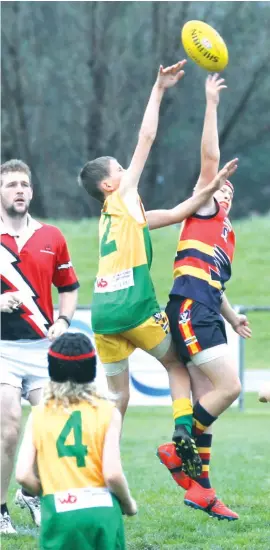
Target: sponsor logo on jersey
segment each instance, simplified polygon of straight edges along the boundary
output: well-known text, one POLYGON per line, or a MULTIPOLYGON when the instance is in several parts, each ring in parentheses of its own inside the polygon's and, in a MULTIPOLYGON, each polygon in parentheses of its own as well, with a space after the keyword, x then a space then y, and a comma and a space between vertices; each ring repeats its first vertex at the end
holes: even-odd
POLYGON ((129 288, 129 287, 134 286, 134 282, 133 269, 131 268, 126 270, 119 272, 115 274, 96 278, 95 287, 94 292, 96 293, 113 292, 129 288))
POLYGON ((56 512, 60 513, 68 511, 97 507, 112 507, 113 503, 111 495, 107 488, 97 488, 88 487, 84 488, 72 489, 68 491, 56 492, 54 497, 56 512))
POLYGON ((55 255, 55 252, 52 251, 51 245, 48 244, 44 246, 43 249, 40 250, 40 252, 50 254, 55 255))
POLYGON ((63 498, 59 497, 59 502, 64 505, 65 504, 75 504, 77 501, 78 500, 76 496, 69 493, 68 494, 67 498, 63 498))

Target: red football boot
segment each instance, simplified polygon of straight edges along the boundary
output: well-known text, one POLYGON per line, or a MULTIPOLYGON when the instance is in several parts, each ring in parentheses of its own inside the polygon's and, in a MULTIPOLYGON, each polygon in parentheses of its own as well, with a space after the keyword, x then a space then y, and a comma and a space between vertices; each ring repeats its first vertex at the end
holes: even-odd
POLYGON ((178 485, 185 489, 189 489, 191 483, 191 479, 183 472, 182 467, 182 461, 180 457, 176 454, 175 443, 168 443, 159 446, 157 451, 157 455, 160 460, 160 462, 166 466, 170 472, 173 478, 178 485))
POLYGON ((186 492, 184 498, 184 502, 187 506, 204 511, 210 515, 210 516, 218 518, 219 520, 226 519, 229 521, 240 519, 238 515, 223 504, 216 496, 215 490, 212 488, 207 489, 201 486, 196 481, 192 480, 189 488, 186 492))

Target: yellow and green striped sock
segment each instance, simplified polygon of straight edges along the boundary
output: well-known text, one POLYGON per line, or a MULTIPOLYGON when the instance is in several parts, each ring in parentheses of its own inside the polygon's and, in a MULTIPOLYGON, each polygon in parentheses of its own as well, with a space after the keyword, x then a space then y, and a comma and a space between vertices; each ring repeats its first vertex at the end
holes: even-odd
POLYGON ((192 405, 190 399, 186 398, 181 398, 173 401, 173 416, 175 424, 175 427, 182 425, 186 428, 190 436, 192 431, 193 417, 193 410, 192 405))

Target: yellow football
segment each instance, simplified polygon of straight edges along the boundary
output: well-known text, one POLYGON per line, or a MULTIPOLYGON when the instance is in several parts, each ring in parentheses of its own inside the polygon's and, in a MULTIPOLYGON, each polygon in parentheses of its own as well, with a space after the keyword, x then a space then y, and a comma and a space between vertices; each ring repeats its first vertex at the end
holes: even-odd
POLYGON ((196 64, 210 72, 220 72, 228 65, 228 51, 225 43, 219 34, 210 26, 202 21, 193 20, 186 23, 182 30, 182 40, 183 46, 187 54, 196 64))

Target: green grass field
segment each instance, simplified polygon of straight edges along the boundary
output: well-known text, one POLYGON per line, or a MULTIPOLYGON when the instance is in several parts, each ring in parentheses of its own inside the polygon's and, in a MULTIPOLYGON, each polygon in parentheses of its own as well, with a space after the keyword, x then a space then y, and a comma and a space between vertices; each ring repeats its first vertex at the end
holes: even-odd
MULTIPOLYGON (((233 275, 227 289, 227 296, 233 304, 264 306, 270 306, 270 247, 266 237, 270 234, 270 217, 252 218, 234 223, 237 240, 237 244, 235 257, 233 265, 233 275)), ((79 304, 88 306, 91 302, 92 289, 97 269, 98 253, 98 228, 96 220, 83 220, 79 222, 56 222, 66 237, 81 286, 79 296, 79 304)), ((153 278, 160 304, 165 305, 167 301, 167 297, 172 284, 172 265, 177 243, 179 228, 174 226, 152 232, 154 257, 152 271, 153 278)), ((257 313, 249 313, 249 317, 253 331, 253 338, 246 343, 246 368, 269 368, 269 360, 268 353, 270 325, 270 312, 257 313)), ((58 300, 55 292, 55 302, 58 300)))
MULTIPOLYGON (((171 408, 130 408, 125 421, 122 443, 122 454, 124 467, 132 491, 138 503, 139 513, 135 518, 125 518, 127 550, 270 550, 270 474, 269 467, 270 445, 269 435, 270 415, 270 406, 258 403, 255 395, 248 394, 245 413, 239 413, 236 409, 232 409, 224 414, 216 424, 211 469, 212 482, 220 497, 240 515, 239 521, 229 523, 211 518, 205 513, 187 508, 183 503, 184 491, 175 485, 165 467, 161 465, 155 455, 155 450, 158 445, 169 440, 172 429, 171 408)), ((19 532, 18 536, 3 537, 1 547, 5 550, 33 550, 38 548, 38 530, 34 528, 29 515, 11 504, 17 487, 13 481, 10 496, 10 510, 19 532)), ((29 411, 24 410, 25 417, 29 411)))

